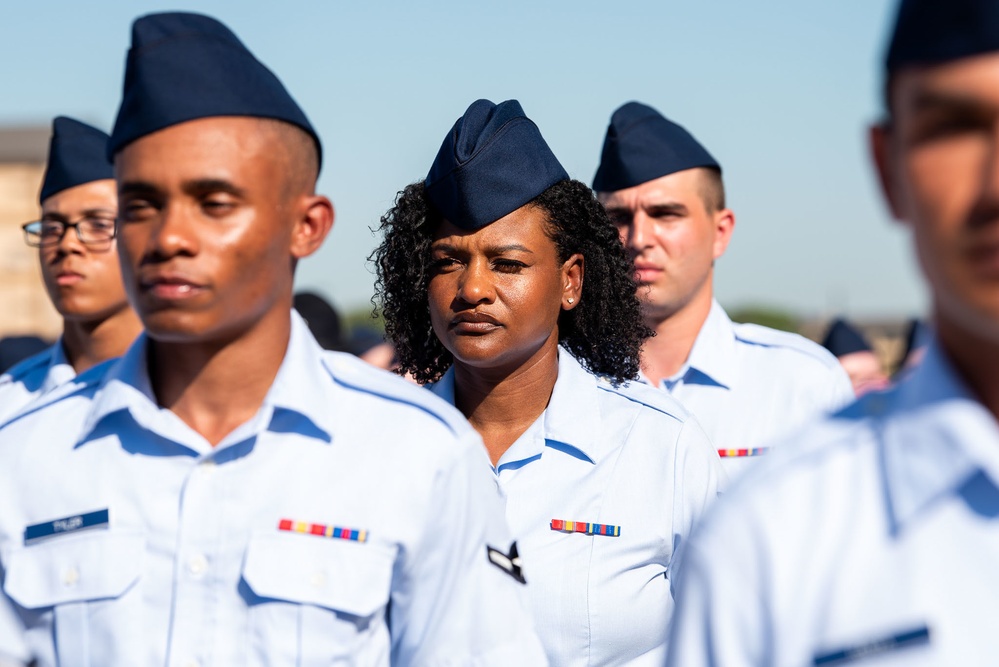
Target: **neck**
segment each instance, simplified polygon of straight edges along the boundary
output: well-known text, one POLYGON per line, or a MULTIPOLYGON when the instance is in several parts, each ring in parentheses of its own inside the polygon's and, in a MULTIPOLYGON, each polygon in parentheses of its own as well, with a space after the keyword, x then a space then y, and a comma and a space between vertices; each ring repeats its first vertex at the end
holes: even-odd
POLYGON ((664 380, 676 374, 687 361, 696 340, 710 312, 713 299, 709 290, 704 297, 692 300, 679 310, 662 319, 647 319, 646 324, 655 332, 655 336, 647 339, 642 349, 642 371, 656 387, 664 380))
POLYGON ((154 391, 160 405, 169 409, 214 446, 240 425, 250 420, 259 410, 284 359, 290 338, 290 310, 268 314, 248 330, 229 340, 191 343, 182 343, 151 341, 149 351, 150 374, 154 391))
POLYGON ((455 364, 455 404, 482 437, 492 464, 496 466, 504 453, 537 419, 547 407, 558 375, 558 355, 557 338, 555 338, 524 364, 512 372, 495 372, 458 363, 455 364))
POLYGON ((942 348, 964 381, 978 399, 995 418, 999 421, 999 340, 983 337, 962 328, 956 327, 938 317, 936 324, 936 335, 942 348))
POLYGON ((126 307, 98 321, 64 320, 62 343, 67 359, 78 374, 102 362, 122 355, 142 330, 141 322, 131 308, 126 307))

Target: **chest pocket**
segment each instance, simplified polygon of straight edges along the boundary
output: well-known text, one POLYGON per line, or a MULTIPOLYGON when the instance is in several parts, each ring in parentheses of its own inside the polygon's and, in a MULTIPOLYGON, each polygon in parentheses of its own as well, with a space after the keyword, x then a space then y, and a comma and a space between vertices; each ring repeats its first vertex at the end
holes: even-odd
POLYGON ((251 647, 251 665, 388 664, 390 644, 385 611, 389 603, 396 547, 371 542, 360 543, 295 533, 268 532, 255 534, 249 542, 243 567, 241 588, 249 606, 248 643, 251 647))
POLYGON ((138 532, 101 530, 55 537, 33 545, 17 548, 7 553, 4 592, 22 608, 35 612, 36 623, 29 631, 52 632, 53 623, 58 663, 64 667, 86 667, 104 662, 94 651, 106 652, 122 644, 120 637, 141 635, 141 599, 134 590, 142 572, 145 549, 145 538, 138 532))

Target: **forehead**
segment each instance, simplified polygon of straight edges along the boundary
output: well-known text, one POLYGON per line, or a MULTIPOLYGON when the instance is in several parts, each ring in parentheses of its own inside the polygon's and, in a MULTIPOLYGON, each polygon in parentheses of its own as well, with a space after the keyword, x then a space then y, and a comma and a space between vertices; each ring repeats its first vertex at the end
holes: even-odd
POLYGON ((88 210, 103 209, 115 210, 117 205, 115 181, 111 179, 104 179, 79 185, 61 191, 45 199, 42 203, 42 214, 58 214, 69 215, 88 210))
POLYGON ((926 67, 910 67, 902 69, 893 76, 891 90, 893 113, 896 118, 901 118, 930 109, 939 108, 942 101, 991 107, 999 111, 999 51, 987 54, 965 58, 938 65, 926 67))
POLYGON ((627 189, 610 192, 599 193, 598 198, 607 208, 626 208, 635 209, 646 206, 673 202, 686 203, 700 198, 702 185, 703 169, 695 168, 677 172, 663 176, 627 189))
POLYGON ((548 237, 547 226, 547 216, 543 210, 535 206, 526 205, 491 223, 475 230, 462 229, 445 220, 439 224, 434 236, 435 244, 446 244, 461 247, 493 247, 517 244, 531 247, 542 244, 554 245, 548 237))
POLYGON ((115 172, 119 181, 134 177, 149 178, 175 178, 201 177, 207 174, 223 178, 245 173, 271 169, 283 163, 283 147, 272 125, 265 120, 246 117, 213 117, 198 119, 177 124, 142 137, 127 145, 115 156, 115 172))

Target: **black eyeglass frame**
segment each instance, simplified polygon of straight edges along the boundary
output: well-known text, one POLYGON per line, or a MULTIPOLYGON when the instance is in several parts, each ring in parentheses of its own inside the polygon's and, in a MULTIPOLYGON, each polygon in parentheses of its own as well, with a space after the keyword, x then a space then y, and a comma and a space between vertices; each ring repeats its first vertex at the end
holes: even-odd
POLYGON ((58 220, 38 220, 25 223, 21 226, 24 234, 25 243, 30 247, 47 248, 59 245, 70 228, 74 229, 79 241, 88 247, 98 247, 104 244, 110 244, 117 236, 117 218, 106 218, 90 215, 73 222, 58 220), (83 227, 87 222, 99 221, 103 223, 112 222, 110 235, 97 239, 84 238, 83 227), (42 240, 41 227, 46 224, 58 224, 62 226, 62 232, 56 237, 50 237, 49 241, 42 240))

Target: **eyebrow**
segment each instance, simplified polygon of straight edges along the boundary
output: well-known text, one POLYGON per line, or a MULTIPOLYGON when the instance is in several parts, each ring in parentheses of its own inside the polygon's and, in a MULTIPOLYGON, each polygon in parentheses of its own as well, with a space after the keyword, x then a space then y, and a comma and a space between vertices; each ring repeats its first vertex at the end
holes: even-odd
MULTIPOLYGON (((507 245, 493 246, 486 248, 487 254, 500 254, 505 252, 518 251, 534 255, 534 251, 520 244, 505 244, 507 245)), ((442 242, 435 242, 431 247, 431 251, 454 252, 461 252, 463 249, 448 243, 442 242)))
POLYGON ((227 180, 206 178, 208 179, 198 179, 187 181, 182 184, 182 188, 184 192, 190 195, 201 195, 220 192, 226 193, 241 198, 246 197, 246 191, 227 180))
POLYGON ((996 111, 996 107, 992 104, 976 97, 953 92, 926 90, 916 91, 912 106, 918 111, 928 111, 954 109, 959 109, 967 111, 996 111))
POLYGON ((643 206, 643 209, 650 214, 661 214, 665 213, 686 214, 688 210, 684 204, 676 202, 668 202, 666 203, 654 203, 643 206))
MULTIPOLYGON (((116 211, 111 208, 89 208, 91 209, 86 209, 81 212, 81 217, 86 218, 91 217, 95 217, 101 214, 109 214, 113 216, 116 215, 116 211)), ((49 212, 42 215, 40 220, 51 221, 67 221, 70 216, 56 212, 49 212)))
MULTIPOLYGON (((216 192, 223 192, 241 198, 246 196, 246 191, 227 180, 221 179, 206 178, 186 181, 182 184, 182 189, 186 194, 195 196, 216 192)), ((153 184, 145 181, 125 181, 118 188, 119 195, 150 196, 160 194, 163 190, 153 184)))

